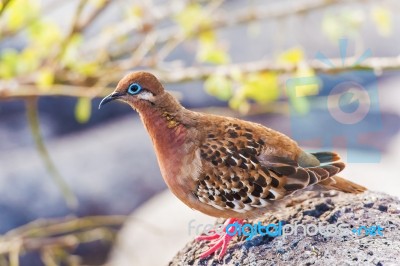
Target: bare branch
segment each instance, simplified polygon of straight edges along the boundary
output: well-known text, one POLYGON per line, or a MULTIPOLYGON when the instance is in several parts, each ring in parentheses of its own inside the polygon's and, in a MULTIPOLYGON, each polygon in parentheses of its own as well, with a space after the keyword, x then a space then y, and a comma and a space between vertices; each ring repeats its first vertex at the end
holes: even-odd
POLYGON ((5 0, 2 4, 2 8, 0 10, 0 17, 6 9, 8 5, 13 1, 11 0, 5 0))
POLYGON ((73 85, 57 85, 59 84, 52 85, 52 89, 47 91, 41 89, 35 85, 28 85, 20 84, 18 89, 3 87, 2 89, 0 86, 0 100, 5 100, 17 98, 26 98, 40 96, 57 96, 80 97, 84 97, 105 96, 115 88, 109 87, 110 88, 98 87, 72 86, 73 85), (102 93, 98 93, 99 91, 103 91, 102 93))
MULTIPOLYGON (((208 66, 190 67, 179 69, 180 70, 175 69, 171 71, 160 71, 156 74, 166 82, 173 83, 196 80, 202 80, 213 74, 217 73, 222 75, 229 76, 234 71, 239 71, 242 73, 249 73, 265 71, 269 71, 281 73, 292 73, 299 67, 295 64, 284 64, 266 60, 252 62, 226 65, 216 66, 208 66)), ((329 59, 333 66, 328 66, 318 60, 313 60, 306 64, 316 72, 325 73, 334 73, 346 71, 366 69, 375 71, 378 74, 385 70, 400 69, 400 57, 393 57, 381 58, 377 57, 375 58, 370 58, 356 65, 354 63, 356 58, 348 58, 344 64, 342 64, 342 59, 338 58, 334 59, 329 59)))
MULTIPOLYGON (((253 73, 265 71, 282 73, 282 74, 294 72, 299 66, 295 64, 284 64, 273 61, 265 60, 260 61, 216 66, 204 66, 180 68, 176 68, 169 70, 149 70, 156 75, 166 83, 178 83, 190 81, 203 80, 216 73, 221 75, 228 76, 234 71, 239 71, 242 73, 253 73)), ((90 87, 82 86, 63 85, 57 84, 53 85, 51 90, 47 91, 43 91, 35 85, 27 85, 21 84, 18 89, 8 88, 6 84, 0 87, 0 100, 42 96, 54 96, 52 95, 75 97, 102 97, 112 92, 115 88, 104 86, 112 81, 117 82, 118 77, 124 74, 120 72, 116 73, 112 72, 109 76, 111 80, 106 80, 100 85, 90 87)), ((307 63, 309 67, 319 73, 336 73, 354 70, 369 70, 374 71, 378 75, 387 70, 395 70, 400 69, 400 56, 398 57, 391 57, 381 58, 377 57, 367 59, 363 62, 356 65, 354 63, 357 58, 348 58, 343 65, 341 58, 329 59, 333 67, 328 66, 318 60, 313 60, 307 63)))
POLYGON ((94 10, 84 21, 79 23, 78 26, 77 31, 81 31, 88 27, 105 9, 111 4, 111 0, 105 0, 102 5, 94 10))
POLYGON ((112 215, 108 216, 90 216, 79 218, 73 217, 46 219, 42 219, 36 220, 18 228, 12 230, 8 232, 4 235, 0 237, 0 241, 14 238, 41 237, 46 237, 50 236, 54 234, 65 234, 77 230, 91 229, 91 228, 111 226, 119 226, 123 224, 126 220, 128 216, 120 215, 112 215))
POLYGON ((26 109, 28 121, 31 128, 31 131, 34 138, 37 149, 48 171, 52 176, 54 181, 60 189, 69 207, 73 209, 77 207, 77 200, 75 196, 59 173, 52 160, 48 152, 41 135, 38 115, 37 112, 37 103, 35 98, 31 98, 26 100, 26 109))
POLYGON ((117 233, 117 229, 121 227, 126 220, 128 216, 116 216, 91 216, 80 218, 61 218, 37 220, 10 231, 4 235, 0 235, 0 263, 4 262, 7 264, 18 266, 20 254, 29 251, 41 251, 43 255, 50 255, 44 259, 52 259, 54 250, 65 252, 75 249, 79 244, 92 242, 98 240, 105 240, 114 241, 117 233), (6 257, 8 255, 8 264, 6 257))

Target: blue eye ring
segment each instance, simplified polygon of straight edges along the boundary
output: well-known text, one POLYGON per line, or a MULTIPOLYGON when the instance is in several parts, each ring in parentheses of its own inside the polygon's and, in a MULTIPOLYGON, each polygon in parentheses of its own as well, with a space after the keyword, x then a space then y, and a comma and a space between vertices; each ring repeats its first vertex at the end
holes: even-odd
POLYGON ((142 89, 142 87, 137 83, 133 83, 129 85, 128 90, 127 89, 128 94, 133 95, 135 95, 139 93, 142 89))

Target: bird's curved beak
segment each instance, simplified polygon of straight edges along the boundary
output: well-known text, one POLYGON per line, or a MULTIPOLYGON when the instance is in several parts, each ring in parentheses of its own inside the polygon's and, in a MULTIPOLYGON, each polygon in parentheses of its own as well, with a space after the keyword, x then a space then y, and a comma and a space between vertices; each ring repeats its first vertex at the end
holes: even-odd
POLYGON ((109 102, 117 99, 121 96, 122 96, 122 94, 117 92, 114 92, 104 98, 102 100, 99 105, 98 109, 99 109, 104 105, 109 102))

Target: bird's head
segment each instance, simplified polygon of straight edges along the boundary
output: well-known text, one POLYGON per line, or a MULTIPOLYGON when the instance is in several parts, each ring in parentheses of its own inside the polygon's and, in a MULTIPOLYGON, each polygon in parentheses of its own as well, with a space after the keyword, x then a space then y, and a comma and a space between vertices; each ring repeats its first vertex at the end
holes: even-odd
POLYGON ((117 99, 127 103, 135 109, 139 109, 144 106, 153 106, 157 104, 157 100, 161 98, 164 93, 164 89, 162 85, 155 76, 149 73, 145 72, 134 72, 127 75, 120 80, 114 92, 107 96, 101 101, 99 105, 99 109, 104 105, 109 102, 117 99))

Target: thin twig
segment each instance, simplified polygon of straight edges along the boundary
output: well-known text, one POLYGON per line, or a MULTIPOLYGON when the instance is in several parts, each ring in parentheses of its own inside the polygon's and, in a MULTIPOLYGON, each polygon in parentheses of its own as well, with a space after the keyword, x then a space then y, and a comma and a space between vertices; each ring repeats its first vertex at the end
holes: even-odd
POLYGON ((38 96, 57 96, 80 97, 84 97, 105 96, 110 93, 111 93, 114 88, 112 87, 100 87, 94 86, 90 87, 82 86, 64 85, 60 85, 56 84, 52 85, 52 89, 47 91, 41 89, 35 85, 27 85, 21 84, 17 89, 11 88, 7 88, 7 84, 2 89, 0 86, 0 100, 5 100, 17 98, 24 98, 38 96))
MULTIPOLYGON (((319 10, 331 6, 344 3, 355 2, 350 0, 312 0, 308 1, 299 1, 294 4, 277 9, 263 8, 253 8, 240 12, 236 15, 232 12, 221 12, 209 17, 209 22, 206 27, 199 27, 192 32, 191 36, 195 37, 202 33, 211 29, 215 30, 226 27, 230 27, 248 23, 255 21, 261 21, 269 19, 279 19, 295 15, 305 14, 319 10)), ((119 38, 126 35, 131 31, 135 30, 135 26, 122 21, 121 26, 116 26, 112 32, 107 32, 107 35, 99 35, 88 43, 90 48, 91 49, 96 48, 119 38)), ((156 31, 157 37, 157 44, 169 43, 167 47, 173 43, 179 38, 176 36, 182 34, 180 27, 176 25, 165 28, 162 28, 156 31)), ((126 53, 122 48, 119 53, 112 56, 113 57, 120 57, 126 53)), ((138 42, 130 47, 135 47, 140 46, 141 38, 139 38, 138 42)), ((153 21, 151 20, 146 23, 152 25, 160 20, 153 21)), ((147 34, 147 32, 136 31, 137 35, 147 34)), ((362 0, 354 0, 358 2, 362 0)), ((131 50, 128 51, 128 55, 131 50)))
POLYGON ((0 10, 0 17, 6 9, 8 5, 13 1, 11 0, 4 0, 6 1, 2 2, 2 8, 0 10))
POLYGON ((48 171, 51 175, 54 181, 57 185, 61 191, 65 199, 68 206, 73 209, 77 208, 78 203, 77 199, 73 193, 70 189, 68 185, 61 176, 54 164, 48 152, 43 140, 40 130, 39 120, 37 110, 37 101, 34 97, 25 101, 27 116, 28 120, 35 143, 38 151, 48 171))
POLYGON ((54 234, 65 234, 72 231, 78 230, 82 230, 90 228, 98 227, 113 226, 119 226, 123 224, 126 220, 128 216, 120 215, 109 215, 107 216, 90 216, 79 218, 74 217, 68 218, 40 219, 27 224, 18 228, 14 229, 10 231, 4 235, 4 239, 8 239, 18 237, 43 237, 50 236, 54 234))
POLYGON ((104 1, 101 6, 95 9, 84 21, 79 23, 78 26, 77 31, 81 31, 91 25, 94 20, 104 11, 105 11, 107 7, 111 4, 111 0, 104 0, 104 1))
POLYGON ((10 266, 19 266, 19 256, 21 249, 22 244, 21 241, 17 240, 14 241, 13 240, 10 246, 9 255, 10 266))
POLYGON ((80 0, 71 23, 69 31, 62 42, 61 42, 59 51, 53 60, 50 60, 53 64, 57 62, 64 54, 74 35, 78 33, 82 33, 85 29, 87 27, 104 11, 111 2, 110 0, 106 0, 103 5, 97 8, 90 14, 86 20, 82 22, 82 18, 83 11, 85 7, 89 0, 80 0))
MULTIPOLYGON (((154 61, 157 60, 158 62, 162 62, 178 45, 182 43, 191 36, 192 36, 193 32, 198 32, 201 27, 201 23, 199 20, 196 25, 192 25, 193 29, 191 33, 186 33, 182 31, 179 32, 179 33, 172 36, 168 40, 164 45, 158 52, 155 56, 154 61)), ((224 0, 220 0, 216 1, 211 1, 207 6, 203 8, 205 16, 211 18, 215 16, 215 11, 223 4, 224 0)))
POLYGON ((93 216, 78 218, 67 218, 43 220, 38 220, 27 224, 21 227, 15 229, 0 237, 0 256, 3 254, 9 254, 10 261, 14 261, 14 264, 18 263, 18 255, 22 249, 24 251, 32 251, 44 249, 48 247, 56 246, 66 248, 75 248, 79 243, 90 242, 100 239, 106 239, 113 240, 115 235, 115 230, 121 227, 126 220, 127 216, 117 216, 93 216))
POLYGON ((116 233, 126 220, 128 216, 91 216, 80 218, 59 218, 44 220, 37 220, 20 227, 12 230, 0 237, 0 265, 4 265, 19 266, 19 258, 21 254, 30 251, 37 251, 41 252, 43 261, 52 265, 57 265, 68 258, 69 251, 74 250, 79 244, 88 243, 99 240, 114 242, 116 237, 116 233), (8 260, 4 257, 8 254, 8 260))
MULTIPOLYGON (((163 20, 172 16, 176 12, 175 5, 168 4, 161 7, 157 6, 153 6, 144 11, 146 15, 141 20, 139 24, 135 23, 128 19, 114 24, 110 30, 100 34, 86 41, 86 49, 82 50, 84 54, 88 53, 91 54, 92 52, 109 48, 115 48, 115 41, 122 37, 133 35, 131 33, 135 32, 135 36, 141 40, 141 35, 149 33, 149 30, 152 30, 156 24, 163 20)), ((127 47, 119 47, 119 49, 115 49, 115 52, 109 51, 110 58, 118 58, 123 55, 129 54, 137 48, 142 43, 139 41, 135 44, 131 44, 127 47)), ((186 5, 187 0, 185 0, 186 5)))

